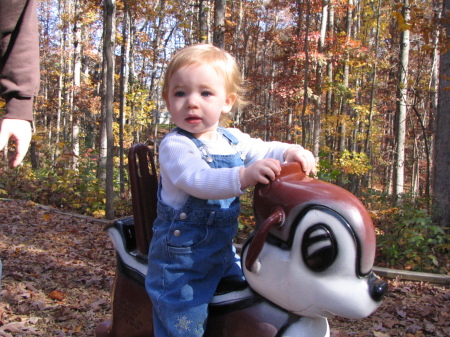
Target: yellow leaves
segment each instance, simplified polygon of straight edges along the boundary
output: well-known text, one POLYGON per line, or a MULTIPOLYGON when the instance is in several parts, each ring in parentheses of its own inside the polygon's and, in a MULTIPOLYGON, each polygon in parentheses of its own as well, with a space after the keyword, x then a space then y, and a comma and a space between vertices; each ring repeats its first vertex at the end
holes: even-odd
POLYGON ((104 218, 106 214, 105 210, 97 210, 93 212, 92 215, 96 218, 104 218))
POLYGON ((352 174, 359 176, 363 176, 372 168, 369 163, 369 159, 366 153, 361 152, 361 153, 345 150, 341 155, 338 161, 340 167, 345 173, 352 174))
POLYGON ((45 140, 45 135, 42 133, 33 133, 32 138, 33 140, 37 142, 41 142, 45 140))
POLYGON ((42 215, 45 222, 49 222, 51 218, 51 214, 49 213, 45 213, 42 215))
POLYGON ((349 60, 348 63, 351 67, 356 68, 358 68, 363 67, 368 65, 368 62, 364 60, 356 59, 352 59, 354 60, 349 60))
POLYGON ((398 26, 401 31, 403 31, 410 30, 413 26, 413 25, 406 22, 404 16, 399 12, 392 12, 392 14, 397 20, 398 26))

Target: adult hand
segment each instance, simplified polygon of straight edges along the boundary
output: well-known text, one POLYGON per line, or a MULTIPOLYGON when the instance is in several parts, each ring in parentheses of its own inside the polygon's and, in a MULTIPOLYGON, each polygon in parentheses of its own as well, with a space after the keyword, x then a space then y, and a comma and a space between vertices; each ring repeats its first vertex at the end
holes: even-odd
POLYGON ((0 128, 0 152, 7 146, 9 140, 15 141, 15 151, 9 159, 9 167, 12 168, 19 166, 26 154, 31 140, 32 132, 31 125, 29 121, 25 120, 8 118, 4 118, 1 123, 0 128))
POLYGON ((242 167, 240 171, 240 181, 242 190, 249 187, 254 186, 258 183, 268 184, 271 180, 275 180, 276 176, 281 173, 281 169, 280 162, 275 159, 270 158, 260 160, 254 163, 248 167, 242 167))

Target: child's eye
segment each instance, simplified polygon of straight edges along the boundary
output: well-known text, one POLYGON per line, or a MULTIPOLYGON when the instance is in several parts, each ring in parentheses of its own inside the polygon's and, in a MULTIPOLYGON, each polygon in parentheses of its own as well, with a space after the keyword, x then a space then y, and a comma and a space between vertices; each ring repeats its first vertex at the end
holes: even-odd
POLYGON ((178 91, 173 94, 177 97, 181 97, 185 96, 185 92, 181 91, 178 91))
POLYGON ((207 97, 212 95, 213 94, 209 91, 203 91, 201 94, 202 96, 207 97))

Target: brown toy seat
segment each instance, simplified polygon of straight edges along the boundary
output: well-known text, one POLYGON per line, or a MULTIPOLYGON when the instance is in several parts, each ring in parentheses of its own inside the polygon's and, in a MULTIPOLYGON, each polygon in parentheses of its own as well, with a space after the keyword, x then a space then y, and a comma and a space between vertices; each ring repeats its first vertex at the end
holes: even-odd
MULTIPOLYGON (((128 154, 129 164, 129 171, 132 200, 134 222, 135 232, 134 239, 136 247, 136 252, 138 255, 147 256, 148 250, 152 235, 152 227, 157 215, 157 200, 158 180, 157 171, 152 150, 145 144, 139 143, 132 146, 128 154)), ((128 241, 128 244, 131 244, 131 236, 128 241)))

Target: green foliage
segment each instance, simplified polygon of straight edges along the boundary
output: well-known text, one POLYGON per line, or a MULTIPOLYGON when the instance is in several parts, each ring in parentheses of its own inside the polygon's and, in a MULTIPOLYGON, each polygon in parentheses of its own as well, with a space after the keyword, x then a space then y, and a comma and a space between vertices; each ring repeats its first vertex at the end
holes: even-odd
POLYGON ((332 183, 333 182, 337 181, 338 178, 341 173, 341 171, 335 167, 334 166, 330 160, 326 156, 325 158, 323 151, 319 156, 319 161, 317 169, 318 170, 317 174, 317 178, 324 181, 332 183))
POLYGON ((377 263, 382 263, 389 267, 419 271, 443 273, 448 273, 448 260, 447 256, 450 249, 450 242, 444 228, 433 224, 430 214, 426 210, 426 200, 408 195, 403 195, 400 201, 393 197, 372 191, 366 198, 366 204, 372 209, 376 209, 372 215, 377 233, 378 254, 377 263))
MULTIPOLYGON (((94 216, 99 218, 103 218, 105 213, 105 189, 102 181, 96 177, 96 161, 94 160, 97 154, 88 150, 83 157, 79 158, 78 170, 74 170, 66 167, 62 162, 68 162, 68 156, 61 156, 55 166, 44 166, 36 170, 32 170, 30 166, 25 161, 24 165, 14 170, 7 169, 6 167, 1 168, 0 181, 0 197, 25 200, 30 200, 34 202, 84 214, 94 216)), ((116 212, 117 216, 122 216, 131 214, 131 201, 128 193, 120 196, 115 200, 116 204, 116 212)), ((118 182, 115 178, 115 189, 118 190, 118 182)))
POLYGON ((242 195, 240 199, 241 203, 241 214, 239 218, 239 223, 238 227, 239 233, 237 239, 237 243, 242 243, 254 229, 255 224, 253 214, 253 195, 254 189, 250 187, 244 195, 242 195))

